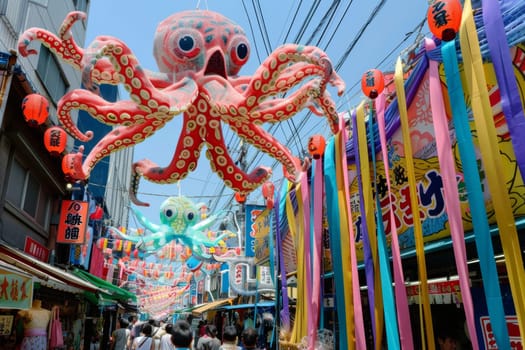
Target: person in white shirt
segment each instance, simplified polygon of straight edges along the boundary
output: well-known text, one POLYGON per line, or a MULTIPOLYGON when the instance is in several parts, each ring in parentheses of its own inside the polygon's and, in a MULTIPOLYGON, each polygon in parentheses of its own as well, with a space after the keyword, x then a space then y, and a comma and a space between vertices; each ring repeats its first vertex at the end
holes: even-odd
POLYGON ((133 342, 131 350, 150 350, 152 345, 153 339, 151 335, 152 335, 152 326, 149 324, 145 324, 143 327, 141 332, 142 334, 141 336, 137 337, 133 340, 133 342))

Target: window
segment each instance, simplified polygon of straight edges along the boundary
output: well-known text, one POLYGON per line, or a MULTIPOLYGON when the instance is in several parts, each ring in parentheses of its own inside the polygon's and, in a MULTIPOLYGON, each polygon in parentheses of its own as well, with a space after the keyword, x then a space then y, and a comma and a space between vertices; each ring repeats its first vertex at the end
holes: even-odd
POLYGON ((40 225, 46 230, 48 226, 51 206, 51 198, 49 194, 45 192, 41 185, 31 172, 26 168, 15 158, 10 170, 6 198, 12 205, 18 208, 34 219, 40 225))
POLYGON ((65 94, 69 86, 66 81, 58 63, 55 57, 46 47, 42 46, 40 52, 37 68, 37 73, 44 84, 47 91, 55 103, 65 94))
POLYGON ((74 6, 75 6, 75 10, 80 11, 87 12, 88 4, 88 0, 73 0, 74 6))
POLYGON ((3 17, 8 28, 14 36, 21 31, 27 12, 27 7, 28 1, 14 0, 0 0, 0 17, 3 17))

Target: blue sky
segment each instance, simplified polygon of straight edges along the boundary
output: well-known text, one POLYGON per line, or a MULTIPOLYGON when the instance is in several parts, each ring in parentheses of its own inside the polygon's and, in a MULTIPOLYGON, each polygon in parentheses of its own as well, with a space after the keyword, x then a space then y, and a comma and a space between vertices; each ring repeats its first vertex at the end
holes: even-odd
MULTIPOLYGON (((365 0, 341 1, 338 9, 333 16, 327 15, 330 6, 338 1, 321 1, 315 9, 311 21, 307 22, 312 5, 319 1, 285 0, 244 1, 238 0, 212 0, 206 1, 184 0, 92 0, 88 20, 86 47, 97 35, 108 35, 121 39, 131 48, 144 68, 158 72, 152 51, 154 32, 159 22, 176 12, 199 8, 221 13, 243 27, 251 43, 251 56, 239 75, 252 75, 262 60, 268 56, 259 23, 265 25, 271 50, 285 43, 311 44, 325 50, 335 66, 339 66, 338 73, 346 83, 347 93, 343 98, 338 98, 335 89, 329 88, 341 113, 357 105, 363 98, 360 88, 360 81, 364 72, 372 67, 391 72, 398 56, 416 40, 418 25, 426 19, 427 0, 401 0, 379 1, 365 0), (315 30, 318 25, 327 24, 326 29, 315 30), (260 9, 262 17, 256 15, 254 8, 260 9)), ((211 170, 207 159, 203 156, 200 160, 197 169, 177 185, 160 185, 141 180, 138 197, 152 204, 149 208, 139 208, 151 221, 158 222, 158 208, 167 196, 185 195, 197 202, 205 202, 218 209, 224 209, 231 201, 233 194, 211 170)), ((328 126, 325 120, 304 112, 297 115, 289 122, 283 122, 275 129, 274 136, 289 147, 294 155, 299 155, 306 145, 309 136, 319 133, 328 136, 328 126)), ((181 127, 178 117, 164 128, 135 148, 134 160, 149 158, 164 167, 171 160, 181 127)), ((254 161, 247 166, 250 171, 257 165, 273 166, 273 159, 263 156, 251 147, 247 158, 254 161)), ((281 165, 274 169, 272 180, 278 187, 282 181, 281 165)), ((248 197, 248 202, 262 202, 256 192, 248 197)), ((421 30, 422 35, 429 35, 425 21, 421 30)), ((123 92, 121 98, 128 99, 127 93, 123 92)), ((236 150, 232 149, 232 156, 236 158, 236 150)), ((130 226, 134 227, 134 221, 130 218, 130 226)))

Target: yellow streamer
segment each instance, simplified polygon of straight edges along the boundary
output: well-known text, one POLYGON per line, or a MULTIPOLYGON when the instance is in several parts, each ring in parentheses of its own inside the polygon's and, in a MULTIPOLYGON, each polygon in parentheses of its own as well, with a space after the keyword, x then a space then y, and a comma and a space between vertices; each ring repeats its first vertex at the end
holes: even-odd
MULTIPOLYGON (((296 250, 297 264, 297 294, 296 311, 290 342, 295 344, 300 342, 303 337, 307 335, 307 317, 306 288, 305 284, 306 280, 305 268, 304 257, 305 259, 304 248, 304 222, 300 217, 296 219, 292 203, 288 192, 286 199, 286 211, 290 233, 294 240, 296 250)), ((299 207, 298 216, 302 216, 301 211, 302 201, 299 185, 296 185, 296 194, 299 207)))
MULTIPOLYGON (((345 312, 347 329, 347 342, 350 350, 355 349, 355 327, 353 302, 352 279, 352 275, 350 251, 350 234, 349 230, 350 218, 346 215, 347 211, 347 205, 345 191, 349 190, 344 187, 343 171, 347 171, 347 169, 342 169, 342 162, 336 161, 336 177, 338 193, 337 195, 340 214, 340 236, 342 264, 342 269, 344 273, 343 279, 344 283, 345 312)), ((342 159, 343 156, 341 151, 342 133, 340 132, 335 135, 335 160, 342 159)))
POLYGON ((504 169, 498 147, 498 140, 489 99, 477 33, 472 13, 471 0, 465 0, 460 30, 460 42, 464 63, 464 69, 468 87, 470 91, 472 102, 472 108, 485 172, 493 203, 503 249, 512 293, 521 334, 525 334, 525 292, 525 276, 520 249, 520 245, 513 215, 512 207, 505 183, 498 180, 504 178, 502 171, 504 169))
MULTIPOLYGON (((401 123, 405 157, 407 165, 407 175, 409 184, 410 200, 414 225, 414 234, 418 267, 418 271, 421 289, 420 295, 422 300, 426 334, 428 349, 433 350, 435 349, 432 319, 430 308, 427 274, 423 236, 421 220, 419 214, 419 197, 417 191, 410 133, 404 85, 403 70, 401 58, 398 58, 396 63, 394 80, 395 80, 396 91, 401 123)), ((423 347, 426 342, 422 341, 423 347)))
POLYGON ((376 228, 373 193, 371 182, 371 178, 367 140, 367 134, 365 120, 364 101, 356 109, 357 131, 359 147, 360 167, 357 171, 361 171, 364 204, 366 217, 366 222, 373 262, 374 270, 374 310, 375 318, 376 350, 381 348, 384 323, 383 305, 382 294, 380 288, 381 284, 380 275, 377 238, 376 234, 376 228))

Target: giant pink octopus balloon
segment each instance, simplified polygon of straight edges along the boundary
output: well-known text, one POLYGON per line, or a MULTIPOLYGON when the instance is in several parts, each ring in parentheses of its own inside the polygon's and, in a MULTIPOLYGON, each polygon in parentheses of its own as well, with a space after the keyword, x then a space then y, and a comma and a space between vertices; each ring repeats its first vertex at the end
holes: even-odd
POLYGON ((98 36, 85 51, 74 42, 70 30, 75 21, 86 18, 84 13, 74 12, 68 14, 57 36, 41 28, 31 28, 23 33, 18 43, 19 51, 24 56, 37 52, 27 48, 31 41, 39 40, 58 56, 84 73, 86 89, 75 89, 63 96, 58 103, 58 118, 69 133, 83 142, 89 141, 94 134, 90 131, 82 133, 73 122, 71 115, 72 110, 84 110, 101 122, 116 127, 103 137, 83 161, 83 146, 78 153, 66 155, 65 164, 71 164, 71 176, 77 180, 86 180, 96 163, 111 153, 144 141, 176 116, 182 114, 183 125, 171 163, 163 168, 147 158, 133 164, 132 200, 139 205, 147 205, 135 197, 140 177, 156 183, 174 183, 183 179, 196 168, 201 150, 204 146, 212 168, 228 187, 243 194, 251 193, 271 176, 271 168, 260 166, 247 173, 238 167, 230 155, 224 141, 222 126, 226 124, 243 140, 279 161, 283 165, 285 177, 295 182, 302 170, 301 161, 276 139, 260 126, 264 123, 275 123, 289 119, 304 108, 326 117, 334 134, 338 129, 338 116, 334 102, 326 88, 328 83, 336 87, 340 96, 344 90, 344 84, 334 70, 325 52, 316 47, 291 44, 282 45, 269 55, 252 76, 238 76, 239 70, 248 61, 250 49, 243 29, 221 14, 202 10, 194 10, 174 14, 159 24, 154 39, 154 55, 160 72, 151 72, 143 69, 130 49, 119 39, 108 36, 98 36), (97 94, 97 84, 122 84, 130 94, 130 100, 108 102, 97 94))

